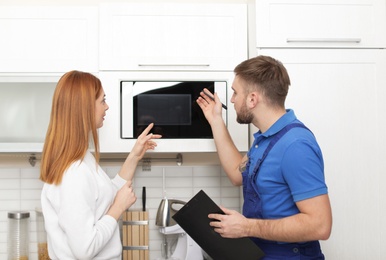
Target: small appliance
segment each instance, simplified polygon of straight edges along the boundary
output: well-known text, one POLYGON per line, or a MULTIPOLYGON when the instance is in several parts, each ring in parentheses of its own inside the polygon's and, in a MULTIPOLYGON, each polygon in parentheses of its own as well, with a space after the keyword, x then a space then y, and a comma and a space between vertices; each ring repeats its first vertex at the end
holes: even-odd
POLYGON ((204 260, 204 253, 195 241, 176 223, 172 217, 186 202, 179 200, 165 198, 161 200, 159 205, 156 217, 156 224, 159 228, 159 232, 163 234, 163 241, 161 246, 162 254, 162 259, 173 260, 204 260))
POLYGON ((101 71, 98 75, 104 87, 109 109, 102 128, 98 129, 101 153, 123 153, 130 152, 135 143, 138 136, 150 122, 155 124, 151 132, 161 134, 163 138, 156 140, 157 146, 155 153, 178 153, 217 152, 210 126, 196 101, 203 89, 208 89, 209 94, 217 93, 220 100, 228 109, 222 109, 222 116, 229 132, 235 144, 239 151, 248 151, 249 145, 248 124, 238 124, 237 119, 237 114, 230 101, 233 94, 232 85, 234 73, 230 71, 225 72, 217 71, 206 72, 189 71, 101 71))

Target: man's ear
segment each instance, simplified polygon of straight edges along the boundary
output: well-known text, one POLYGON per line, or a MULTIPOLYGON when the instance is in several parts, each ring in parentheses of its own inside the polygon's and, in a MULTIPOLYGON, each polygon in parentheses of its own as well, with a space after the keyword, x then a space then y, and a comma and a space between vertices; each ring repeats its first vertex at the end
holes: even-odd
POLYGON ((256 106, 260 101, 260 96, 257 92, 253 91, 248 94, 246 102, 247 102, 247 106, 250 108, 252 108, 256 107, 256 106))

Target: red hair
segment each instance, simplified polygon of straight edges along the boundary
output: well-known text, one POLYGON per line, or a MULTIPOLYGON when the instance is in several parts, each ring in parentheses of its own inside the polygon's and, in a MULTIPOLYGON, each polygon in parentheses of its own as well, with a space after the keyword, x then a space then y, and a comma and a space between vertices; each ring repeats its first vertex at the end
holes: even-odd
POLYGON ((98 163, 99 159, 99 144, 95 119, 95 102, 102 92, 102 86, 100 80, 96 77, 89 73, 77 71, 70 71, 61 77, 56 87, 53 97, 51 115, 43 150, 41 164, 40 179, 46 183, 59 185, 61 183, 64 172, 73 162, 83 159, 89 147, 90 137, 92 137, 95 149, 95 156, 98 163))

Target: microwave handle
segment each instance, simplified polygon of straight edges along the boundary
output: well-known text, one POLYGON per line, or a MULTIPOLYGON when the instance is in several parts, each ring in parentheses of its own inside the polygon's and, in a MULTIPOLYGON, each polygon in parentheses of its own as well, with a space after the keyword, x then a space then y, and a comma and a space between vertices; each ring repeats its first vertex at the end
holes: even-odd
POLYGON ((133 108, 133 82, 122 82, 121 91, 121 111, 125 116, 121 117, 121 137, 128 138, 132 138, 134 137, 133 120, 133 112, 132 114, 133 108))

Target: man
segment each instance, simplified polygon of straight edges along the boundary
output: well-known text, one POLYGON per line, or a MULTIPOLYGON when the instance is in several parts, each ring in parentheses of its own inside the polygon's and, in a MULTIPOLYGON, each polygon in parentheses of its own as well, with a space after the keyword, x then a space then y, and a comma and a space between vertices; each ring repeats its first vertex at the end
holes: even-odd
POLYGON ((197 101, 211 127, 219 157, 223 168, 232 183, 237 186, 243 185, 244 202, 243 214, 223 208, 225 215, 210 213, 209 218, 216 220, 210 223, 221 236, 228 238, 249 237, 266 253, 264 260, 275 259, 325 259, 318 240, 325 240, 329 238, 332 226, 332 213, 324 177, 324 167, 322 153, 312 132, 303 125, 296 117, 293 110, 285 108, 285 101, 290 83, 288 73, 281 62, 267 56, 258 56, 240 63, 235 69, 235 77, 232 88, 234 92, 231 99, 237 114, 237 122, 243 124, 253 124, 260 130, 254 134, 255 140, 248 153, 243 157, 234 145, 221 115, 222 104, 215 92, 214 101, 202 92, 197 101))

